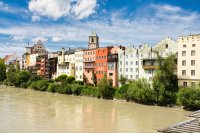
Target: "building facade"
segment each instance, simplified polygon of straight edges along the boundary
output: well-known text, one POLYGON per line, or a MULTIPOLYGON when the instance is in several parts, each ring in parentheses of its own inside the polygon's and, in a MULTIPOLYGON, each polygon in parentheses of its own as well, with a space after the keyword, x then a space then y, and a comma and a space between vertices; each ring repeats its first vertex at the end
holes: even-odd
POLYGON ((200 57, 200 35, 190 35, 188 36, 179 37, 178 40, 178 70, 177 74, 178 78, 178 82, 179 86, 183 86, 185 87, 189 86, 195 87, 193 86, 199 85, 200 79, 200 57))
POLYGON ((83 81, 83 67, 84 53, 83 49, 77 49, 75 52, 75 77, 77 81, 83 81))
POLYGON ((62 48, 62 51, 58 53, 58 58, 57 71, 57 75, 56 75, 57 77, 63 74, 65 74, 69 76, 75 76, 75 59, 74 50, 70 50, 70 49, 66 51, 64 50, 66 49, 62 48))

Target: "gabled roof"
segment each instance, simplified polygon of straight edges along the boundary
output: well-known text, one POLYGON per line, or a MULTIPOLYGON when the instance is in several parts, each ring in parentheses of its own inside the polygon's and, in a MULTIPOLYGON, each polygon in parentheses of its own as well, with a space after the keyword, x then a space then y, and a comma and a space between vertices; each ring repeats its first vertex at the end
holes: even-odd
POLYGON ((176 124, 163 129, 158 130, 158 132, 165 133, 200 133, 200 121, 197 119, 191 119, 193 120, 189 120, 176 124))

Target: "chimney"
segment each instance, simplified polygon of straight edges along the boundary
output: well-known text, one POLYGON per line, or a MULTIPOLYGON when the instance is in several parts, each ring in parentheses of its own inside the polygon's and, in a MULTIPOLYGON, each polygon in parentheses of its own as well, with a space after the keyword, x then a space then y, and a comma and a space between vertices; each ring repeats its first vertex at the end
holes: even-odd
POLYGON ((62 48, 62 63, 66 62, 65 61, 65 50, 66 49, 62 48))

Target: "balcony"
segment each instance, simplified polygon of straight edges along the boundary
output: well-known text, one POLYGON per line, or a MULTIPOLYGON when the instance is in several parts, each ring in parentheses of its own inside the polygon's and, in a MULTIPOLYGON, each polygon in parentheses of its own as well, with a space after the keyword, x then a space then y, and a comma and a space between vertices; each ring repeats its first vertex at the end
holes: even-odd
POLYGON ((62 63, 58 63, 58 66, 69 66, 69 62, 60 62, 62 63))
POLYGON ((118 62, 118 54, 109 54, 108 57, 108 62, 118 62))
POLYGON ((143 65, 142 68, 146 70, 158 69, 158 66, 152 65, 143 65))
POLYGON ((87 69, 94 69, 94 66, 85 66, 82 68, 87 69))

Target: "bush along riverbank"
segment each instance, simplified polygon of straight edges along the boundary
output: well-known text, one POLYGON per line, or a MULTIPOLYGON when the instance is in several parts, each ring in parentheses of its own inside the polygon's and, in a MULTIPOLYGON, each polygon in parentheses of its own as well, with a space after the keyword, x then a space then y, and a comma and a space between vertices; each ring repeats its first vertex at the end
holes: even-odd
POLYGON ((28 71, 23 70, 19 70, 19 66, 9 65, 6 70, 5 64, 0 60, 0 77, 0 84, 4 84, 9 86, 13 86, 26 89, 30 89, 38 91, 46 91, 54 93, 67 94, 69 95, 86 96, 107 99, 115 99, 122 100, 144 104, 150 105, 171 106, 181 106, 187 110, 196 110, 200 109, 200 87, 190 88, 178 88, 178 81, 176 75, 174 75, 174 71, 175 65, 174 60, 175 56, 173 55, 168 57, 164 60, 158 57, 159 68, 153 78, 152 85, 151 87, 146 79, 140 79, 133 81, 127 81, 125 77, 121 77, 120 81, 121 87, 112 88, 112 80, 107 80, 106 75, 100 81, 96 86, 90 85, 86 85, 81 81, 76 81, 73 76, 61 75, 54 80, 48 80, 40 76, 30 74, 28 71))

